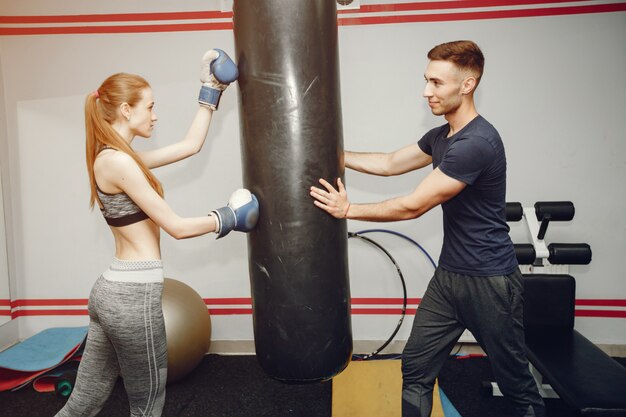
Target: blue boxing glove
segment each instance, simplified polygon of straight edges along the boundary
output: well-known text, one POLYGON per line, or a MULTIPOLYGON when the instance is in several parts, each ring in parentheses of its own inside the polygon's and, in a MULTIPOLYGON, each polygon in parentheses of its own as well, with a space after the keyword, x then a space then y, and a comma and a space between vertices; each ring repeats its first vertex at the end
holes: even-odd
POLYGON ((200 90, 198 101, 201 105, 206 106, 214 110, 217 110, 222 92, 229 84, 237 79, 238 75, 238 69, 236 65, 225 52, 219 49, 213 49, 206 52, 201 61, 201 66, 200 79, 203 84, 200 90))
POLYGON ((256 196, 246 189, 237 189, 231 196, 227 205, 211 212, 211 214, 215 215, 218 221, 216 233, 218 239, 226 235, 232 230, 244 232, 250 232, 256 225, 259 214, 259 204, 256 196))

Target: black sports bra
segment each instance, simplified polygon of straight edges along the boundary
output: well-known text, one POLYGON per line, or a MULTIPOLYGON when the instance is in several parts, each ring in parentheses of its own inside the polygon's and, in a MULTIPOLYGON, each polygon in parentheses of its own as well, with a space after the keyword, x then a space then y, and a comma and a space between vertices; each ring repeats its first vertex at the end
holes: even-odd
POLYGON ((102 205, 101 211, 106 221, 110 226, 119 227, 133 224, 148 218, 149 216, 138 207, 126 193, 110 194, 103 192, 97 186, 96 188, 99 199, 102 205))
MULTIPOLYGON (((100 209, 106 221, 110 226, 119 227, 133 224, 148 218, 149 216, 138 207, 126 193, 110 194, 104 192, 96 185, 96 190, 100 201, 103 207, 100 209)), ((99 151, 113 148, 106 146, 99 151)))

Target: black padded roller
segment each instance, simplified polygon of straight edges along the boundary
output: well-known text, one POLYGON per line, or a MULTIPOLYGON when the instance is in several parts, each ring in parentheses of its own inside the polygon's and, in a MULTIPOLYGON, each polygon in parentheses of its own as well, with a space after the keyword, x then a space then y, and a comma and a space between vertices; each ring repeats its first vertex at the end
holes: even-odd
POLYGON ((575 211, 573 203, 566 201, 558 201, 556 202, 537 202, 534 206, 537 220, 541 222, 537 238, 541 240, 544 239, 548 225, 552 221, 568 221, 573 219, 575 211))
POLYGON ((514 244, 515 253, 519 264, 524 265, 534 264, 536 257, 536 252, 534 246, 531 244, 514 244))
POLYGON ((548 261, 552 264, 556 264, 585 265, 590 263, 592 258, 592 252, 589 244, 583 243, 576 244, 560 243, 553 243, 548 246, 549 254, 548 261))
POLYGON ((340 98, 336 4, 335 0, 236 0, 233 7, 234 33, 239 74, 240 108, 240 126, 242 141, 243 183, 259 198, 260 216, 256 229, 248 235, 249 261, 253 309, 253 324, 257 359, 267 375, 284 382, 301 383, 329 380, 349 364, 352 352, 347 246, 348 235, 346 221, 336 219, 314 205, 308 189, 322 177, 333 183, 343 175, 343 145, 340 98))
POLYGON ((534 204, 537 220, 540 221, 547 219, 551 221, 568 221, 573 219, 575 212, 573 203, 568 201, 557 201, 553 202, 537 202, 534 204))
POLYGON ((517 202, 506 202, 506 222, 513 222, 520 221, 523 216, 523 209, 521 203, 517 202))

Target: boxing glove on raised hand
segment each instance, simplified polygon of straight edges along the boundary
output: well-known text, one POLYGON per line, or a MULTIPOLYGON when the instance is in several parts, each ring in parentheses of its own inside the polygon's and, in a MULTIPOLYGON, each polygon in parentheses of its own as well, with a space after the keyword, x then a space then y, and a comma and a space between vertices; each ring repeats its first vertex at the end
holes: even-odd
POLYGON ((229 84, 237 79, 238 75, 238 69, 236 65, 228 55, 220 49, 213 49, 206 52, 201 61, 200 79, 202 83, 198 100, 201 105, 206 106, 214 110, 217 110, 222 92, 229 84))
POLYGON ((232 230, 244 232, 250 232, 256 225, 259 214, 259 204, 256 196, 246 189, 237 189, 231 196, 228 202, 227 206, 219 208, 210 213, 215 215, 218 221, 216 233, 218 239, 226 235, 232 230))

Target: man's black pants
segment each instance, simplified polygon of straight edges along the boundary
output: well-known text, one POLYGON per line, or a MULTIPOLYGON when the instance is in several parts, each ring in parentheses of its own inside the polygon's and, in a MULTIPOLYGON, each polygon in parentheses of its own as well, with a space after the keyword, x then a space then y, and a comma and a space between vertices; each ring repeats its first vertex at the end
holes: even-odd
POLYGON ((519 270, 509 275, 482 277, 469 276, 451 272, 439 267, 430 282, 414 318, 413 327, 402 356, 403 389, 402 396, 402 417, 429 417, 432 409, 432 392, 435 380, 451 350, 465 329, 469 329, 489 358, 496 382, 502 392, 513 404, 517 417, 545 417, 543 402, 531 373, 525 351, 523 320, 523 278, 519 270))

